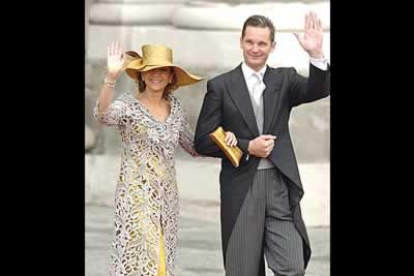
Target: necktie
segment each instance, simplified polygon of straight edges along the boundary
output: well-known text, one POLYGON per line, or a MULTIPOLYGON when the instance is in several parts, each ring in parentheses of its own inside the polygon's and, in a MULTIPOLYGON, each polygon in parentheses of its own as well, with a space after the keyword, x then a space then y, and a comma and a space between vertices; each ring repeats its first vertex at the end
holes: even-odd
POLYGON ((255 79, 255 83, 252 88, 252 92, 254 101, 255 101, 256 105, 262 105, 262 95, 265 88, 266 87, 258 74, 253 74, 253 75, 255 79))
POLYGON ((263 91, 264 91, 266 87, 259 75, 255 74, 252 76, 254 76, 256 81, 252 88, 251 98, 252 100, 253 110, 255 115, 258 128, 260 133, 262 133, 263 129, 263 122, 264 118, 263 109, 263 91))

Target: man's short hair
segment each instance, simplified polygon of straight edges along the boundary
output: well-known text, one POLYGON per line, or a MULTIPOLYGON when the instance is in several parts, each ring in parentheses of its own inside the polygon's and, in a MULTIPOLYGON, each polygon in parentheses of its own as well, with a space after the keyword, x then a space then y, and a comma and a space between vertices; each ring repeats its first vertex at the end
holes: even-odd
POLYGON ((270 38, 271 42, 274 42, 275 36, 275 28, 271 20, 267 17, 260 15, 252 15, 245 21, 243 26, 242 33, 242 38, 244 38, 245 33, 245 29, 249 26, 256 27, 269 28, 270 32, 270 38))

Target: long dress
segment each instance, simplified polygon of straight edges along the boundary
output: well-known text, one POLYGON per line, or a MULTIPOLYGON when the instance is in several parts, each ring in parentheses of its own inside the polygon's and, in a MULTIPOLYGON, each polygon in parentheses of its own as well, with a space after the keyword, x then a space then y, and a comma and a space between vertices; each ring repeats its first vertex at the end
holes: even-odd
POLYGON ((111 258, 111 276, 156 276, 159 268, 160 253, 163 241, 165 256, 165 267, 167 276, 174 276, 174 267, 177 237, 179 208, 179 197, 177 185, 174 156, 176 149, 179 143, 184 150, 193 156, 197 156, 193 143, 194 135, 190 128, 184 112, 178 99, 172 95, 168 96, 171 106, 170 114, 163 123, 150 114, 147 108, 130 93, 124 93, 117 98, 104 112, 98 113, 98 103, 94 110, 95 118, 102 124, 109 126, 117 126, 121 141, 121 165, 116 188, 115 205, 115 235, 112 243, 111 258))

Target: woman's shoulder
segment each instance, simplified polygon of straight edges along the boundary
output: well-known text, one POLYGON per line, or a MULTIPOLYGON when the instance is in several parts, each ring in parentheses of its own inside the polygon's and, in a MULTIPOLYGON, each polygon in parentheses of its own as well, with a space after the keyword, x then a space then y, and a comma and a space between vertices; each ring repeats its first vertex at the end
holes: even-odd
POLYGON ((174 104, 181 105, 180 101, 175 95, 171 94, 170 93, 167 97, 167 99, 174 103, 174 104))
POLYGON ((181 101, 175 96, 171 94, 169 94, 168 98, 171 102, 171 104, 173 107, 177 112, 181 112, 183 108, 182 107, 181 101))

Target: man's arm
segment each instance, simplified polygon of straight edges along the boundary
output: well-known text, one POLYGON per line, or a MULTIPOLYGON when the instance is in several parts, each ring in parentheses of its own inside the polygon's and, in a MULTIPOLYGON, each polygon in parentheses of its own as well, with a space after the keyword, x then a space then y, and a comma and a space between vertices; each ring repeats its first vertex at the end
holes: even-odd
POLYGON ((321 20, 317 17, 315 13, 311 12, 305 16, 305 21, 304 34, 301 36, 295 34, 301 47, 309 54, 310 59, 309 78, 306 78, 297 74, 296 70, 292 68, 289 73, 289 80, 291 84, 291 91, 290 95, 291 99, 291 106, 296 106, 300 104, 314 101, 326 97, 330 94, 330 69, 326 59, 324 58, 323 49, 323 29, 321 20))
POLYGON ((195 139, 195 148, 198 153, 206 156, 223 158, 225 157, 224 153, 220 149, 209 136, 209 134, 222 124, 222 94, 216 86, 212 81, 208 81, 207 84, 207 93, 206 93, 198 120, 196 128, 195 139))
POLYGON ((298 74, 294 68, 291 68, 289 74, 289 78, 291 85, 290 98, 292 107, 297 106, 301 104, 315 101, 321 99, 330 95, 330 73, 329 64, 327 70, 322 70, 318 68, 311 63, 309 70, 309 78, 306 78, 298 74))

